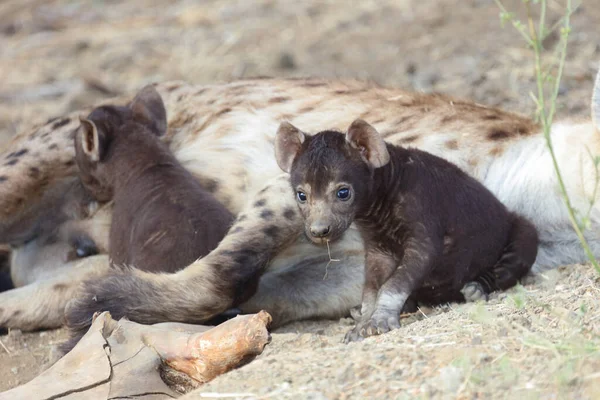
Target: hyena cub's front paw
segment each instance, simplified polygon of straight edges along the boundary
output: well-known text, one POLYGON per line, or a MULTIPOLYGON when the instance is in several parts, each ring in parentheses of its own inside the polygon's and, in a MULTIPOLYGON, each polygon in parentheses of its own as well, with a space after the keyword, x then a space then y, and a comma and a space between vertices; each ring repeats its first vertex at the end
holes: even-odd
POLYGON ((345 344, 355 341, 359 341, 367 337, 384 334, 392 330, 400 328, 399 316, 397 313, 385 312, 375 312, 372 317, 366 321, 357 323, 355 327, 346 334, 343 341, 345 344))

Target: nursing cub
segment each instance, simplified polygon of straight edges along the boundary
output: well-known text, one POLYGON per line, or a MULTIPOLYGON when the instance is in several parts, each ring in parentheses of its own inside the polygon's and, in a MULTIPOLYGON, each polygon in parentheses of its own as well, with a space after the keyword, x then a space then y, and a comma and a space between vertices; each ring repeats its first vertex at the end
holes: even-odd
POLYGON ((147 86, 126 106, 104 106, 94 109, 85 119, 81 119, 81 126, 75 136, 76 161, 79 168, 79 175, 84 185, 98 201, 103 202, 113 200, 114 204, 109 243, 109 254, 112 264, 119 266, 131 266, 151 272, 174 272, 187 266, 215 248, 225 235, 233 221, 233 216, 214 196, 202 187, 194 176, 181 165, 160 138, 167 130, 166 111, 161 97, 153 87, 147 86))

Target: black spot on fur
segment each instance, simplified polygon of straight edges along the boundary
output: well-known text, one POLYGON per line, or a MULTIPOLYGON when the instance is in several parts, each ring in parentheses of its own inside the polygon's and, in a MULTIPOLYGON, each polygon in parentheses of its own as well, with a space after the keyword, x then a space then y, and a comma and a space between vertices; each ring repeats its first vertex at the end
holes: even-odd
POLYGON ((494 120, 499 120, 501 119, 500 116, 499 116, 495 114, 488 114, 483 116, 483 120, 489 120, 487 121, 494 120))
POLYGON ((408 115, 398 118, 393 124, 400 125, 404 123, 405 123, 413 118, 413 115, 408 115))
POLYGON ((311 106, 307 106, 302 108, 298 111, 299 114, 303 114, 307 113, 312 112, 315 108, 311 106))
POLYGON ((250 264, 255 262, 255 260, 258 256, 259 255, 257 251, 252 249, 242 249, 244 250, 237 251, 233 257, 234 261, 242 266, 245 265, 250 264))
POLYGON ((400 140, 401 143, 411 143, 417 140, 418 139, 418 135, 412 135, 405 137, 400 140))
POLYGON ((232 109, 228 107, 219 111, 214 115, 217 117, 226 114, 232 111, 232 109))
POLYGON ((61 283, 58 283, 52 286, 52 290, 57 291, 63 291, 67 289, 69 285, 61 283))
POLYGON ((447 149, 454 150, 458 149, 458 141, 453 139, 446 142, 445 145, 447 149))
POLYGON ((440 122, 443 124, 445 124, 456 120, 457 118, 457 116, 455 115, 448 115, 443 117, 440 122))
POLYGON ((265 187, 258 192, 259 194, 263 194, 268 190, 270 189, 270 186, 267 186, 265 187))
POLYGON ((51 128, 53 129, 57 129, 61 127, 66 125, 71 122, 71 119, 69 118, 63 118, 53 123, 53 124, 51 128))
POLYGON ((322 87, 328 85, 324 82, 306 82, 301 86, 308 87, 322 87))
POLYGON ((365 91, 361 89, 350 90, 348 89, 342 89, 340 90, 336 90, 335 89, 334 94, 339 95, 350 95, 360 93, 365 91))
POLYGON ((46 121, 46 125, 53 123, 53 122, 58 120, 61 117, 53 117, 55 118, 51 118, 46 121))
POLYGON ((508 138, 511 136, 510 133, 504 130, 500 129, 494 129, 488 134, 488 138, 491 140, 503 140, 508 138))
POLYGON ((21 150, 14 152, 12 152, 5 157, 8 159, 13 158, 17 158, 27 153, 28 153, 29 150, 27 149, 21 149, 21 150))
POLYGON ((7 166, 11 166, 16 164, 20 161, 16 158, 10 160, 3 165, 7 166))
POLYGON ((263 219, 268 220, 272 218, 274 214, 273 211, 272 211, 268 209, 265 209, 261 211, 260 216, 263 219))
POLYGON ((73 160, 68 160, 70 161, 66 161, 64 164, 65 166, 70 167, 74 165, 75 163, 75 161, 73 160))
POLYGON ((266 204, 266 200, 262 199, 260 200, 259 200, 254 203, 254 207, 262 207, 266 204))
POLYGON ((8 177, 4 176, 0 176, 0 183, 8 180, 8 177))
POLYGON ((212 179, 208 179, 204 181, 203 180, 202 186, 208 191, 212 193, 216 192, 219 186, 219 184, 216 180, 212 179))
POLYGON ((283 213, 283 215, 286 219, 291 220, 293 220, 294 219, 296 214, 294 210, 291 208, 286 208, 283 213))
POLYGON ((56 144, 52 144, 47 148, 50 150, 54 150, 58 148, 58 145, 56 144))
POLYGON ((263 233, 268 236, 272 238, 278 235, 280 228, 274 225, 272 225, 263 229, 263 233))
POLYGON ((291 98, 286 96, 278 96, 270 99, 269 102, 270 104, 283 103, 287 102, 292 99, 291 98))
POLYGON ((36 167, 30 167, 28 173, 29 177, 36 179, 37 178, 40 176, 40 170, 36 167))

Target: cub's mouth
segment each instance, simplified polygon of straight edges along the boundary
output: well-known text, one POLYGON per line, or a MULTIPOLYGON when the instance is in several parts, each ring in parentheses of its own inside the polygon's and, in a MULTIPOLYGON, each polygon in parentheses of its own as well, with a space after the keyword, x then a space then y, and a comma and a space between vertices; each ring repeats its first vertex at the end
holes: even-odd
POLYGON ((315 236, 311 231, 310 226, 306 226, 304 232, 306 237, 314 244, 319 245, 326 246, 328 242, 330 243, 334 243, 340 239, 344 235, 345 230, 340 230, 342 231, 336 229, 332 230, 325 235, 319 236, 315 236))

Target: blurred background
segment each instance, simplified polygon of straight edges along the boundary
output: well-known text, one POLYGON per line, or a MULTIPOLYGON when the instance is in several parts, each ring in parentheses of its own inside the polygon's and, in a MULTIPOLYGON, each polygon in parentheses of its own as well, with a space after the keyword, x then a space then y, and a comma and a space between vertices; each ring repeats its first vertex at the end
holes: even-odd
MULTIPOLYGON (((534 111, 528 92, 534 88, 532 53, 512 26, 501 27, 498 8, 493 0, 332 0, 328 1, 284 0, 178 1, 156 0, 3 0, 0 4, 0 143, 28 126, 124 92, 134 91, 150 81, 183 80, 195 83, 210 83, 254 76, 296 76, 349 77, 375 81, 380 84, 424 91, 438 91, 526 113, 534 111)), ((588 117, 590 93, 600 54, 600 8, 595 0, 587 0, 574 15, 568 62, 560 93, 561 113, 588 117)), ((548 22, 556 21, 564 11, 563 0, 550 2, 548 22)), ((523 0, 504 0, 506 7, 522 16, 523 0)), ((550 49, 559 35, 551 35, 544 44, 550 49)))

